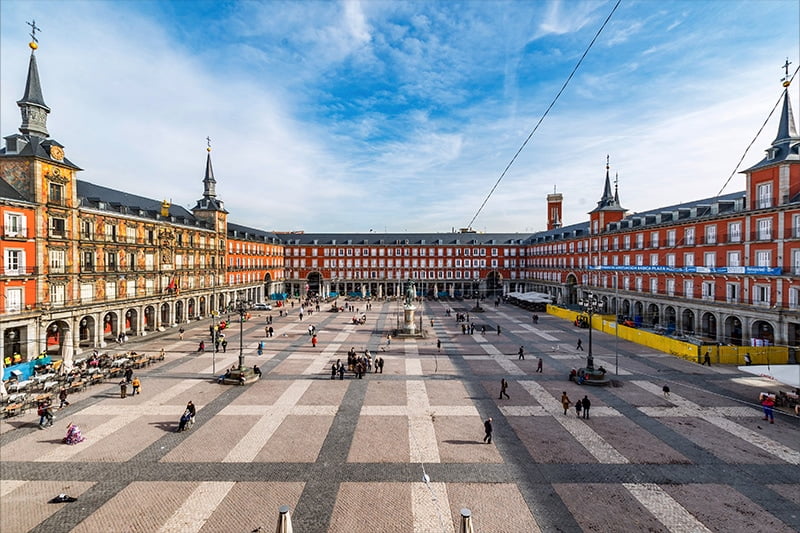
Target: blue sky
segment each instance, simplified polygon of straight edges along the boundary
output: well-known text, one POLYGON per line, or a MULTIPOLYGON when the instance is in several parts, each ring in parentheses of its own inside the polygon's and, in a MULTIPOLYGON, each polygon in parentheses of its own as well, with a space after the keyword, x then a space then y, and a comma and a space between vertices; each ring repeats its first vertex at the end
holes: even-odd
MULTIPOLYGON (((258 2, 38 1, 0 2, 0 135, 13 134, 21 122, 15 101, 22 96, 29 52, 26 21, 34 19, 42 29, 37 57, 52 137, 64 144, 68 157, 84 169, 81 179, 190 207, 201 197, 207 135, 212 138, 217 191, 235 222, 267 230, 319 232, 448 231, 468 224, 502 171, 540 117, 615 3, 610 1, 258 2)), ((601 196, 607 153, 617 174, 622 205, 634 212, 744 189, 744 176, 736 176, 723 191, 723 185, 781 93, 781 66, 787 56, 796 68, 800 51, 800 4, 797 0, 623 1, 571 83, 472 226, 484 232, 534 232, 545 228, 545 197, 555 188, 564 195, 564 223, 582 222, 601 196)), ((745 160, 743 168, 758 161, 776 133, 775 116, 745 160)), ((790 88, 797 116, 799 80, 790 88)))

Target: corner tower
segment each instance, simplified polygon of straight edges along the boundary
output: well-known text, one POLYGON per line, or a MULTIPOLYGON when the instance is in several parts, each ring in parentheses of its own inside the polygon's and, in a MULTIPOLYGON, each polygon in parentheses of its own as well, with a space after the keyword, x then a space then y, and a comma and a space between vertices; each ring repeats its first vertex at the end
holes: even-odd
POLYGON ((198 200, 195 206, 192 210, 193 215, 197 218, 212 224, 217 234, 224 238, 227 230, 227 212, 224 207, 224 203, 216 197, 215 185, 216 185, 211 159, 211 152, 210 139, 208 139, 206 167, 203 182, 204 190, 202 198, 198 200))
POLYGON ((787 60, 783 66, 785 74, 782 80, 783 91, 781 111, 777 134, 771 145, 766 151, 766 157, 757 164, 742 172, 746 175, 746 199, 748 209, 765 209, 800 201, 800 140, 793 115, 789 90, 791 79, 788 68, 791 63, 787 60))
POLYGON ((623 219, 627 210, 620 205, 617 184, 615 178, 615 187, 612 195, 610 180, 610 159, 607 155, 606 172, 605 181, 603 194, 596 208, 590 212, 590 234, 597 234, 602 232, 606 225, 613 222, 618 222, 623 219))
POLYGON ((547 195, 547 231, 559 228, 562 226, 562 213, 563 195, 556 192, 555 187, 554 188, 554 193, 547 195))

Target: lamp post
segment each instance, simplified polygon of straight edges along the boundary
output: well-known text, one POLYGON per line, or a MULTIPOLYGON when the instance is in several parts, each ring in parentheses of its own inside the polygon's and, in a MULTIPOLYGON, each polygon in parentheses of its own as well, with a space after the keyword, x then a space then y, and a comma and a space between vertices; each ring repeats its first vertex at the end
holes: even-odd
POLYGON ((244 363, 243 342, 243 324, 247 311, 245 303, 243 300, 239 299, 236 306, 235 311, 239 314, 240 332, 239 360, 239 365, 238 367, 240 372, 244 371, 245 367, 244 363))
POLYGON ((619 352, 618 347, 619 333, 618 335, 619 319, 619 315, 618 276, 618 272, 615 272, 615 375, 618 375, 618 358, 619 352))
POLYGON ((593 357, 592 332, 592 320, 593 314, 599 310, 602 304, 593 293, 590 292, 585 294, 584 298, 580 302, 580 303, 584 310, 588 313, 589 317, 588 326, 589 324, 589 337, 587 361, 586 368, 589 370, 594 370, 593 357))

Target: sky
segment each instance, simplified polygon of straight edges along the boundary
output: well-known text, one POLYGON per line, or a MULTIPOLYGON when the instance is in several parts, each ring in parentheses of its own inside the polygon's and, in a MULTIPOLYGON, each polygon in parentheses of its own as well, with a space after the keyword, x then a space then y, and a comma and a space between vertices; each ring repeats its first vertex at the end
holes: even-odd
MULTIPOLYGON (((216 190, 233 222, 269 231, 346 232, 446 232, 468 226, 505 168, 544 113, 613 8, 615 1, 438 1, 89 1, 0 1, 0 136, 16 133, 21 121, 16 102, 23 94, 30 51, 27 20, 41 28, 37 58, 51 137, 65 146, 66 157, 82 168, 79 179, 191 208, 202 195, 207 136, 211 138, 216 190)), ((623 0, 562 94, 471 225, 475 231, 498 233, 532 233, 546 228, 546 196, 555 190, 563 195, 564 225, 584 222, 602 195, 607 155, 622 205, 632 213, 743 190, 744 175, 727 180, 782 93, 783 62, 788 58, 792 71, 800 62, 800 2, 794 0, 737 1, 733 0, 623 0)), ((759 161, 777 133, 777 111, 744 159, 739 171, 759 161)), ((800 116, 799 79, 789 88, 796 116, 800 116)))

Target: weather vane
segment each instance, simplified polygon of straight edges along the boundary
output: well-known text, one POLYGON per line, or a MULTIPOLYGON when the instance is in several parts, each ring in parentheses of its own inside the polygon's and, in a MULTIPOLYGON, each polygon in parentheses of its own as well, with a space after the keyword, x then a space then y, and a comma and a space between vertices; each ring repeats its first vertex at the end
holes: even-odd
POLYGON ((207 151, 210 152, 211 150, 211 141, 210 136, 208 136, 206 137, 207 145, 207 151))
MULTIPOLYGON (((41 31, 41 28, 37 27, 35 23, 35 19, 30 22, 25 22, 31 27, 31 31, 30 35, 34 44, 38 43, 38 40, 35 35, 37 31, 41 31)), ((33 49, 37 46, 32 46, 33 49)))

